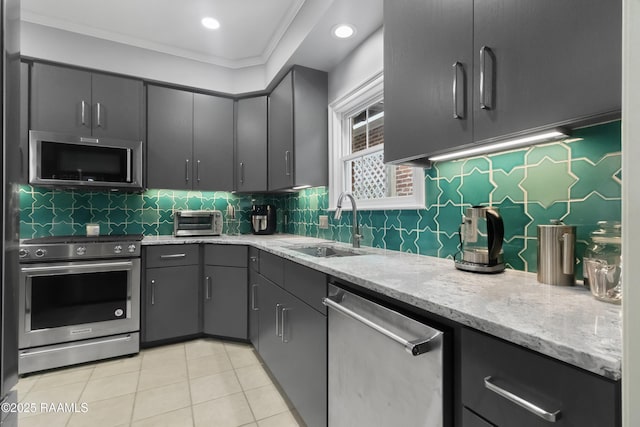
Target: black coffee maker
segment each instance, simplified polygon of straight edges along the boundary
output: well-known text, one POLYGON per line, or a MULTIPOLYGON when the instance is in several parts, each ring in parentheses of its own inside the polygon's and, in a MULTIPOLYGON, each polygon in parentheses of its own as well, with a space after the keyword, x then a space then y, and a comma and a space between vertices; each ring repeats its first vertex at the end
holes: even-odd
POLYGON ((274 205, 266 204, 268 205, 253 205, 251 213, 251 222, 253 234, 260 235, 265 235, 272 234, 276 231, 277 213, 274 205))

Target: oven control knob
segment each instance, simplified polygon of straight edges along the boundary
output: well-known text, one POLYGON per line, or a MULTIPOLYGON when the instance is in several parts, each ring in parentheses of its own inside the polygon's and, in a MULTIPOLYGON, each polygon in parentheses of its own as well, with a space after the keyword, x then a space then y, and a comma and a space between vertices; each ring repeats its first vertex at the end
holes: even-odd
POLYGON ((20 249, 19 252, 19 257, 21 258, 25 258, 29 256, 29 251, 26 249, 20 249))
POLYGON ((128 247, 128 252, 130 253, 134 253, 136 250, 136 245, 134 244, 130 244, 128 247))
POLYGON ((122 252, 122 246, 120 245, 116 245, 114 248, 114 253, 119 254, 122 252))
POLYGON ((35 255, 37 257, 41 257, 45 256, 47 251, 44 249, 38 248, 37 250, 36 248, 35 255))
POLYGON ((76 250, 77 255, 85 255, 86 253, 86 247, 82 246, 78 246, 76 250))

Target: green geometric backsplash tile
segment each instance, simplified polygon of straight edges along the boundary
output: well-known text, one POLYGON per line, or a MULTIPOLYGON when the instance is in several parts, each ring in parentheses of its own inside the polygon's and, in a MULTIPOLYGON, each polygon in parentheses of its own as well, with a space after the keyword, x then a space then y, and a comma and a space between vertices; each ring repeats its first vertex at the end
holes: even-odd
MULTIPOLYGON (((364 245, 448 258, 453 258, 459 249, 458 228, 465 208, 478 204, 499 207, 505 224, 504 258, 508 266, 519 270, 536 271, 537 225, 548 224, 551 219, 560 219, 569 224, 577 226, 576 258, 581 258, 590 232, 596 229, 598 220, 621 220, 621 147, 620 121, 575 131, 568 140, 459 160, 435 163, 432 168, 425 170, 426 209, 360 211, 358 217, 364 245)), ((177 209, 217 209, 222 211, 224 222, 224 234, 244 234, 252 232, 249 220, 252 204, 275 204, 278 210, 278 231, 346 242, 351 242, 351 214, 345 211, 340 220, 335 220, 328 204, 328 189, 323 186, 285 195, 241 195, 223 192, 194 192, 153 189, 140 194, 130 194, 73 190, 63 191, 23 186, 20 190, 20 237, 26 238, 60 234, 84 234, 87 222, 100 222, 101 234, 142 233, 149 235, 170 235, 173 231, 173 211, 177 209), (329 215, 329 230, 318 229, 319 215, 329 215), (236 209, 236 219, 228 219, 225 214, 228 203, 236 209)))

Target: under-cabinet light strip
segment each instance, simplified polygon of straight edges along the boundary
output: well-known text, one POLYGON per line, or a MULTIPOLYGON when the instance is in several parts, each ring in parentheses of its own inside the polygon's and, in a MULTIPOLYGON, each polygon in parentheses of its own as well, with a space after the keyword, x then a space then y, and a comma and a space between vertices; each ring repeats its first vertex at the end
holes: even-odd
POLYGON ((448 153, 431 157, 428 158, 432 161, 437 161, 457 159, 477 154, 483 154, 521 146, 529 145, 534 143, 552 141, 568 137, 568 134, 564 131, 554 130, 538 134, 500 142, 448 153))

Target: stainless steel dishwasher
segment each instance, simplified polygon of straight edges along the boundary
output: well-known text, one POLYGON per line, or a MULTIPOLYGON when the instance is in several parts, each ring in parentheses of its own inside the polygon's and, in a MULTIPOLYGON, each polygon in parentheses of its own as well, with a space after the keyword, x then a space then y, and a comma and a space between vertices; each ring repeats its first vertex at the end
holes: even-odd
POLYGON ((443 332, 338 287, 330 283, 328 297, 322 301, 329 308, 328 315, 328 427, 347 427, 372 426, 383 427, 410 426, 443 427, 443 332))

